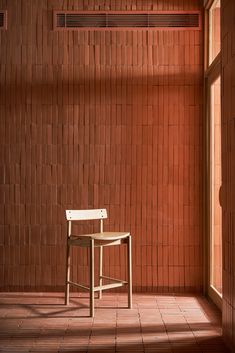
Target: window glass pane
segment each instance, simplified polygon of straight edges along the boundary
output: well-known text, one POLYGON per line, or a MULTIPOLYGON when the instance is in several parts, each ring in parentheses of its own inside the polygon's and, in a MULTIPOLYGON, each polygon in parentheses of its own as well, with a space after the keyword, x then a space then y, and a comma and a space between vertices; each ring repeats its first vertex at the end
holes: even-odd
POLYGON ((211 63, 220 51, 220 0, 215 0, 209 11, 209 60, 209 64, 211 64, 211 63))
POLYGON ((211 189, 211 223, 212 221, 211 228, 211 285, 215 288, 217 292, 222 293, 222 210, 219 201, 219 191, 221 184, 222 180, 221 169, 221 100, 220 96, 221 92, 221 82, 220 77, 211 85, 211 108, 212 140, 212 150, 211 162, 212 167, 211 176, 212 177, 211 184, 212 188, 211 189))

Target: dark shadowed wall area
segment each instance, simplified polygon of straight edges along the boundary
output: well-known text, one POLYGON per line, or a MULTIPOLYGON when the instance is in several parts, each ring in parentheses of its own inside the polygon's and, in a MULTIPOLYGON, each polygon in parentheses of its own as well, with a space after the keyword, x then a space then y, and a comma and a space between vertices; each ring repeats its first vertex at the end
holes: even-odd
POLYGON ((226 339, 233 347, 233 352, 235 349, 235 262, 234 252, 235 248, 235 98, 235 9, 235 4, 233 0, 225 0, 221 2, 222 8, 222 48, 221 52, 222 56, 222 190, 223 228, 223 332, 226 339))
MULTIPOLYGON (((8 10, 8 30, 0 32, 0 145, 0 290, 62 290, 64 282, 65 266, 66 223, 64 209, 107 208, 110 219, 106 222, 106 230, 130 230, 133 236, 133 285, 135 291, 198 291, 202 290, 202 161, 203 157, 202 138, 203 32, 198 30, 110 31, 52 31, 52 10, 202 10, 202 1, 197 0, 153 1, 128 0, 122 1, 0 0, 0 9, 8 10)), ((121 277, 126 275, 124 249, 105 249, 105 271, 107 275, 121 277)), ((73 280, 87 281, 88 261, 86 250, 78 250, 73 257, 73 280)), ((95 229, 83 223, 77 230, 85 232, 95 229)))

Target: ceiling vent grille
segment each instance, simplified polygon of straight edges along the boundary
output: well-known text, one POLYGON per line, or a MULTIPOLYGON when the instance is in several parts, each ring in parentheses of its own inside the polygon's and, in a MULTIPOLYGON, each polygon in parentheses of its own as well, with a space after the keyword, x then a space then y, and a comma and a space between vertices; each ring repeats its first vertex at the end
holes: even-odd
POLYGON ((123 12, 103 12, 85 11, 81 12, 73 11, 54 11, 54 30, 69 29, 113 29, 190 29, 201 29, 201 19, 200 12, 196 11, 186 12, 144 12, 123 12))
POLYGON ((7 27, 7 15, 6 11, 4 11, 0 10, 0 29, 6 29, 7 27))

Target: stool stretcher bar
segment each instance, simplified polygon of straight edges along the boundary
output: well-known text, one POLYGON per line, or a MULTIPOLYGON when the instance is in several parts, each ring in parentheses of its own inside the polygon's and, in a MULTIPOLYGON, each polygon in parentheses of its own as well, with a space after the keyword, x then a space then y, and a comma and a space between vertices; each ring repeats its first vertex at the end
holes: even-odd
POLYGON ((115 282, 120 282, 124 284, 127 284, 129 282, 122 280, 106 276, 100 276, 100 278, 108 280, 115 282))
MULTIPOLYGON (((96 286, 92 289, 95 291, 97 291, 109 289, 113 288, 120 287, 128 283, 127 281, 117 280, 119 279, 113 279, 114 282, 118 282, 117 283, 113 283, 102 285, 96 286)), ((90 287, 85 286, 71 281, 69 281, 69 284, 79 287, 85 290, 90 290, 90 287)), ((109 277, 103 276, 101 277, 107 279, 111 279, 109 277)))
POLYGON ((90 288, 86 286, 80 284, 70 281, 68 281, 69 284, 79 287, 86 290, 90 290, 90 288))

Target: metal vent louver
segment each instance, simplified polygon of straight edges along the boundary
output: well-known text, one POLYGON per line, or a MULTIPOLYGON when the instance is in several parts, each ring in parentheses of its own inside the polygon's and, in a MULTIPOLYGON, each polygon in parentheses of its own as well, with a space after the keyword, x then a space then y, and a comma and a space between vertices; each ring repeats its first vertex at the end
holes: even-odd
POLYGON ((72 12, 64 11, 54 11, 54 29, 116 29, 120 28, 125 29, 133 29, 137 28, 142 29, 200 29, 200 13, 195 11, 187 12, 136 12, 98 12, 88 11, 80 12, 70 11, 72 12))
POLYGON ((0 10, 0 29, 6 29, 7 25, 6 16, 6 11, 4 11, 0 10))

